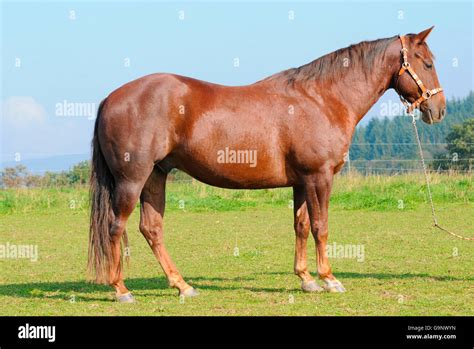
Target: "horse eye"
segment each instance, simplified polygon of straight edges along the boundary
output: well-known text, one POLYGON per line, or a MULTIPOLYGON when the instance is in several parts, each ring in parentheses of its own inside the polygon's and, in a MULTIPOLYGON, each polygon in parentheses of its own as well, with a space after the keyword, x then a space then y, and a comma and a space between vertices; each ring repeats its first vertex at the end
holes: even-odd
POLYGON ((430 63, 424 62, 425 67, 428 69, 432 69, 433 66, 432 63, 430 63))

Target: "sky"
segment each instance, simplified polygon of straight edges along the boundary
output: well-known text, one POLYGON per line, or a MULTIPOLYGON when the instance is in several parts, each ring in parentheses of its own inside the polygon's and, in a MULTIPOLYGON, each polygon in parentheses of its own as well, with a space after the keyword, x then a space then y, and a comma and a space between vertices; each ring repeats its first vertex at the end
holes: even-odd
MULTIPOLYGON (((465 97, 473 87, 473 2, 431 1, 409 2, 346 1, 328 2, 315 1, 295 2, 290 1, 192 2, 123 1, 45 2, 1 1, 1 82, 0 99, 1 109, 0 150, 2 162, 75 154, 89 154, 95 109, 100 101, 112 91, 128 81, 156 72, 169 72, 227 85, 249 84, 279 71, 307 63, 322 55, 357 42, 421 31, 436 25, 427 42, 436 57, 435 66, 447 97, 465 97)), ((365 117, 382 117, 398 106, 398 96, 389 90, 365 117)))

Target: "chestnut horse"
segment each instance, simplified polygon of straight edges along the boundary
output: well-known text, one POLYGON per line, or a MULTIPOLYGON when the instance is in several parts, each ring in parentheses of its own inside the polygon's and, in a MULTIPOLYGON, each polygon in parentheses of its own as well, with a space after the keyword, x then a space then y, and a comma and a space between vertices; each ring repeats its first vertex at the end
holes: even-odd
POLYGON ((121 239, 126 240, 125 223, 140 199, 140 229, 164 271, 171 287, 177 288, 181 296, 195 296, 197 291, 185 282, 166 250, 163 234, 163 219, 165 207, 165 182, 170 169, 176 168, 209 185, 234 189, 251 189, 292 187, 294 200, 294 226, 296 237, 294 272, 302 281, 302 289, 307 292, 327 291, 343 292, 344 288, 331 271, 326 250, 328 235, 328 206, 334 176, 343 166, 356 125, 385 91, 393 87, 411 109, 419 107, 423 121, 430 124, 438 122, 444 117, 446 101, 433 66, 433 57, 425 41, 432 28, 419 33, 364 42, 338 50, 297 68, 286 70, 247 86, 229 87, 171 74, 153 74, 128 83, 113 92, 100 104, 94 128, 91 185, 91 216, 89 246, 89 270, 95 273, 97 282, 109 284, 114 287, 118 302, 133 302, 134 298, 125 286, 122 272, 121 239), (319 286, 310 274, 307 267, 306 245, 310 229, 316 243, 317 271, 324 287, 319 286))

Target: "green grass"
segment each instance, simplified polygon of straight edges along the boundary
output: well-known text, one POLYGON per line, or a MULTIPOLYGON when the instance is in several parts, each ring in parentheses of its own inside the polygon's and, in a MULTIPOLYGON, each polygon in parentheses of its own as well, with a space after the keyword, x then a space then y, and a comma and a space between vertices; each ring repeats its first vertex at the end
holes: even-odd
MULTIPOLYGON (((413 209, 427 203, 426 189, 423 178, 418 174, 391 176, 371 176, 365 177, 354 174, 350 176, 340 176, 336 177, 331 201, 331 205, 348 210, 396 211, 400 209, 400 200, 403 200, 403 209, 413 209)), ((207 186, 196 181, 175 183, 171 182, 167 184, 167 211, 207 212, 245 210, 251 208, 267 208, 290 205, 292 197, 292 192, 290 188, 269 189, 261 190, 230 190, 207 186)), ((0 214, 13 214, 17 213, 62 211, 68 209, 88 211, 88 189, 85 187, 67 188, 13 189, 0 191, 0 214)), ((452 175, 431 174, 433 195, 437 203, 450 203, 454 202, 468 204, 474 202, 474 182, 472 176, 458 174, 452 175)))
MULTIPOLYGON (((341 315, 474 315, 473 261, 474 242, 457 240, 442 232, 431 229, 430 212, 421 178, 416 175, 395 177, 337 177, 330 215, 330 243, 364 245, 364 262, 349 258, 331 258, 334 273, 347 289, 345 294, 305 294, 299 290, 300 280, 293 274, 294 232, 290 206, 291 190, 233 191, 207 187, 200 184, 171 183, 168 187, 168 205, 165 220, 165 239, 170 253, 186 280, 200 291, 200 296, 181 303, 176 290, 170 289, 156 260, 138 230, 138 210, 133 213, 128 225, 132 257, 130 266, 126 268, 127 284, 139 302, 131 305, 114 303, 111 288, 88 283, 84 278, 87 253, 88 202, 87 188, 11 190, 2 191, 0 205, 0 244, 38 244, 39 258, 37 262, 20 259, 0 259, 0 315, 341 315), (239 256, 234 256, 235 247, 239 248, 239 256)), ((473 235, 474 193, 472 176, 437 176, 433 177, 434 193, 440 221, 453 230, 473 235)), ((310 238, 308 260, 311 271, 315 270, 314 244, 310 238)))

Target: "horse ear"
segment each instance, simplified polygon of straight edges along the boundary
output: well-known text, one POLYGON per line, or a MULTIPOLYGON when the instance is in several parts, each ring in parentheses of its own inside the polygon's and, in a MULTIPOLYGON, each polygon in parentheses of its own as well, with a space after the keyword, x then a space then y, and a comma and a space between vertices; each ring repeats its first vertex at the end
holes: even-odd
POLYGON ((432 26, 432 27, 425 30, 421 32, 416 35, 416 42, 421 43, 425 42, 427 38, 431 32, 434 28, 434 26, 432 26))

